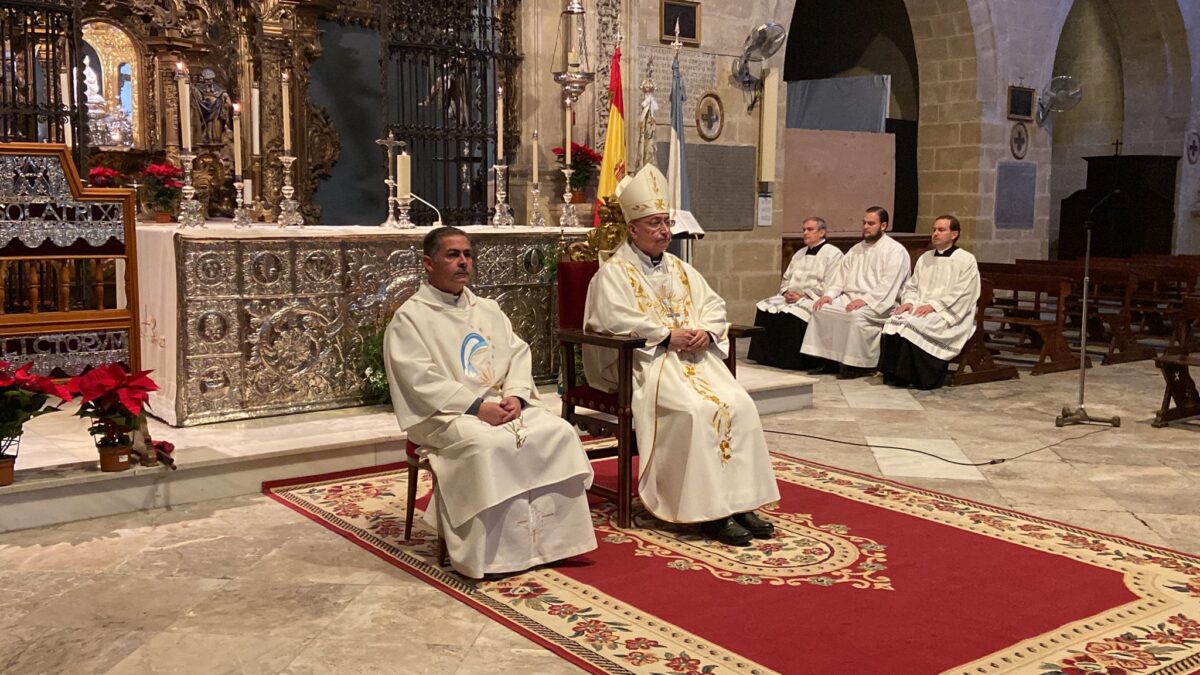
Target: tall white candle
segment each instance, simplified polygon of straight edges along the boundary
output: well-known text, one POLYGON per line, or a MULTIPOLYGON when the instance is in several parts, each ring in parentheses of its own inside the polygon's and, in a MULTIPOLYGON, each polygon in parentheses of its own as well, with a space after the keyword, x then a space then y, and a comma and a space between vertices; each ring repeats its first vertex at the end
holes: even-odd
POLYGON ((180 127, 180 142, 184 152, 190 152, 192 145, 191 113, 190 104, 190 81, 187 74, 186 64, 180 60, 177 64, 177 81, 180 127))
POLYGON ((564 146, 565 158, 564 164, 567 169, 571 166, 571 138, 572 134, 571 125, 571 107, 567 104, 565 107, 565 142, 564 146))
POLYGON ((282 75, 282 106, 283 128, 283 149, 285 153, 289 153, 292 147, 291 134, 291 122, 290 85, 290 74, 285 70, 282 75))
POLYGON ((261 156, 260 108, 260 89, 255 85, 251 90, 251 111, 252 137, 252 154, 255 156, 261 156))
POLYGON ((534 130, 532 135, 533 141, 532 146, 533 154, 532 158, 533 166, 532 165, 533 183, 536 186, 539 182, 539 156, 540 152, 539 143, 539 135, 537 130, 534 130))
POLYGON ((496 107, 497 140, 496 153, 496 164, 504 164, 505 151, 504 144, 504 86, 499 86, 497 90, 496 107))
POLYGON ((251 179, 243 179, 242 183, 243 185, 243 203, 248 206, 253 203, 253 187, 251 179))
POLYGON ((411 157, 407 152, 402 152, 397 158, 396 181, 397 198, 408 198, 411 194, 411 157))
POLYGON ((233 103, 233 144, 234 166, 234 181, 240 180, 242 172, 242 143, 241 136, 242 128, 240 116, 241 114, 241 107, 239 103, 233 103))
MULTIPOLYGON (((64 110, 70 111, 73 106, 70 93, 70 81, 71 75, 69 71, 60 74, 61 100, 64 110)), ((73 141, 71 121, 70 117, 64 117, 63 122, 63 141, 68 147, 73 147, 73 141)))

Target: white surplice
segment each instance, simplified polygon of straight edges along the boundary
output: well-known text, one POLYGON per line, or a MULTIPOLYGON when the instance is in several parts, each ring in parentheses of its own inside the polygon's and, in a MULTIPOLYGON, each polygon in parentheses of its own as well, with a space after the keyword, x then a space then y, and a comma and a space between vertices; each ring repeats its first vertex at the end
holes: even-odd
MULTIPOLYGON (((658 265, 626 242, 603 264, 589 285, 584 321, 586 330, 599 333, 645 337, 648 345, 635 353, 632 407, 640 461, 638 488, 643 504, 656 518, 671 522, 689 523, 709 521, 752 510, 780 499, 756 406, 722 361, 729 347, 725 304, 694 268, 666 252, 658 265), (666 350, 671 328, 704 329, 713 339, 706 353, 683 354, 666 350)), ((615 391, 617 383, 617 351, 584 346, 584 364, 589 384, 605 391, 615 391)))
POLYGON ((915 308, 928 304, 935 310, 923 317, 916 317, 911 311, 888 319, 883 329, 884 334, 897 334, 932 356, 948 361, 957 356, 974 331, 976 307, 980 292, 980 277, 975 257, 965 250, 955 247, 946 255, 935 255, 935 251, 926 251, 918 260, 913 274, 906 284, 901 296, 901 304, 909 303, 915 308))
POLYGON ((763 300, 756 304, 757 309, 769 313, 785 313, 790 314, 806 322, 810 320, 813 303, 824 295, 824 290, 844 255, 837 247, 823 240, 816 247, 805 247, 794 254, 782 278, 779 294, 763 300), (788 303, 782 295, 789 290, 802 296, 794 303, 788 303))
POLYGON ((909 273, 910 257, 904 246, 885 234, 873 244, 862 240, 847 252, 826 287, 825 294, 833 300, 812 314, 801 350, 803 354, 828 359, 847 366, 873 368, 878 365, 881 330, 897 304, 897 298, 909 273), (867 305, 853 311, 846 311, 847 304, 855 300, 864 300, 867 305))
POLYGON ((496 302, 476 296, 467 288, 457 297, 425 285, 396 311, 385 335, 385 356, 392 401, 400 425, 427 456, 439 481, 426 520, 437 526, 432 514, 437 510, 451 561, 456 570, 469 577, 516 571, 594 550, 596 543, 585 492, 594 474, 573 426, 542 408, 532 379, 530 349, 516 334, 496 302), (466 412, 479 397, 490 403, 512 395, 529 403, 518 420, 497 428, 466 412))

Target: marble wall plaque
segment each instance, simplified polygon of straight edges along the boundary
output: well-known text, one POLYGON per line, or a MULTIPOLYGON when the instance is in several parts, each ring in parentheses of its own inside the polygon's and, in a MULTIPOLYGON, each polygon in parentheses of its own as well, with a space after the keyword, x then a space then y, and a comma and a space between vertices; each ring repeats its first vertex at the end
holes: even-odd
MULTIPOLYGON (((705 231, 749 230, 754 227, 756 212, 756 167, 757 151, 755 147, 689 143, 686 147, 687 176, 690 189, 691 211, 705 231)), ((658 166, 666 175, 669 152, 669 143, 658 143, 658 166)))
MULTIPOLYGON (((717 88, 717 55, 705 53, 694 49, 682 49, 679 54, 680 62, 680 70, 684 81, 685 95, 683 122, 685 126, 695 126, 695 109, 700 96, 717 88)), ((651 46, 642 48, 643 53, 647 54, 653 66, 653 81, 656 86, 655 96, 660 104, 660 113, 656 116, 659 124, 669 126, 671 117, 670 104, 672 77, 671 66, 676 53, 672 47, 655 47, 651 46)), ((642 57, 635 71, 639 82, 644 75, 646 66, 646 58, 642 57)))

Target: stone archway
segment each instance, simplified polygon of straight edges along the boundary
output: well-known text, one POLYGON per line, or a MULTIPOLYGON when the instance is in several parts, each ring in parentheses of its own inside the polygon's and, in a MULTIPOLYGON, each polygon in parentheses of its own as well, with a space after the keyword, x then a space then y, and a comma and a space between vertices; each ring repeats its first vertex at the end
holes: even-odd
MULTIPOLYGON (((1078 80, 1084 91, 1084 100, 1077 109, 1054 119, 1050 203, 1050 241, 1057 241, 1060 200, 1085 186, 1086 168, 1081 157, 1113 153, 1115 140, 1120 139, 1123 154, 1182 155, 1185 132, 1190 114, 1192 72, 1185 26, 1176 0, 1074 0, 1059 30, 1053 75, 1070 74, 1078 80)), ((1182 194, 1188 168, 1184 165, 1177 186, 1177 224, 1187 220, 1188 195, 1182 194)))
MULTIPOLYGON (((978 0, 896 0, 911 29, 910 43, 916 66, 911 78, 917 109, 917 179, 918 186, 917 213, 918 230, 926 228, 934 216, 948 212, 958 215, 963 225, 963 242, 971 241, 978 226, 980 207, 980 169, 983 137, 979 91, 980 77, 976 43, 976 23, 970 3, 981 4, 978 0)), ((799 0, 794 11, 792 24, 794 32, 798 24, 811 32, 825 32, 825 28, 803 22, 808 13, 819 20, 843 13, 848 21, 862 20, 843 2, 831 11, 829 3, 799 0)), ((805 42, 793 36, 788 45, 788 62, 792 61, 791 51, 806 49, 805 42)), ((871 11, 881 11, 879 3, 871 3, 871 11)), ((824 44, 833 44, 840 37, 836 34, 824 44)))

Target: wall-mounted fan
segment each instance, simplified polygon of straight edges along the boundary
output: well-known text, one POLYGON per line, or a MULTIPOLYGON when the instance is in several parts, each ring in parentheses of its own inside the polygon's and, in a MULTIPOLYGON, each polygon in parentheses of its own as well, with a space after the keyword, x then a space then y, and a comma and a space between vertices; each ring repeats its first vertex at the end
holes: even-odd
POLYGON ((1053 78, 1043 89, 1039 95, 1036 116, 1038 125, 1043 127, 1052 113, 1064 112, 1070 110, 1081 102, 1083 96, 1081 87, 1070 75, 1061 75, 1053 78))
POLYGON ((786 41, 787 31, 781 24, 772 21, 758 26, 752 29, 745 41, 742 55, 733 61, 731 79, 735 84, 752 96, 747 111, 753 110, 760 97, 762 85, 762 63, 776 53, 786 41))

